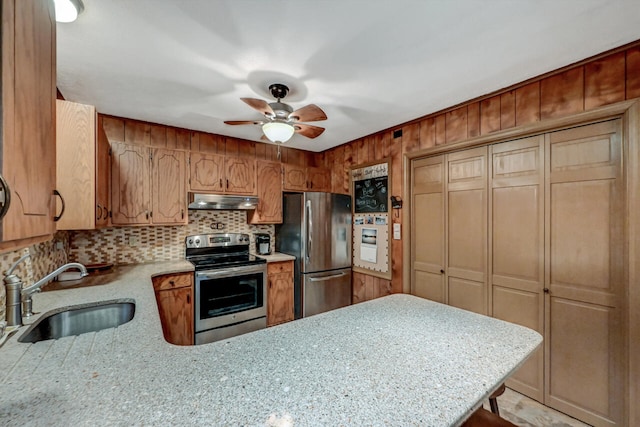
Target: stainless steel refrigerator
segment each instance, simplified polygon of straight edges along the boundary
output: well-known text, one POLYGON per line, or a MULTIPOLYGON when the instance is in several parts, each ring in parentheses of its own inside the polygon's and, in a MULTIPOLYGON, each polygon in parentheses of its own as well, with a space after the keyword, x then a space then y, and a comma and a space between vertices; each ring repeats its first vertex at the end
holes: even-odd
POLYGON ((285 193, 283 197, 283 224, 276 226, 276 251, 296 256, 294 272, 294 302, 295 318, 305 317, 351 304, 351 198, 347 195, 317 192, 285 193))

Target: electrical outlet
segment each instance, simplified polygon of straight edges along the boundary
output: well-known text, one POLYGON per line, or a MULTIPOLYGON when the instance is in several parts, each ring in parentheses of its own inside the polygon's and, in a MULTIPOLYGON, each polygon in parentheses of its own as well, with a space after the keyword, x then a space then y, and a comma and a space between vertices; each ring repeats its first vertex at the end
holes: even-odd
POLYGON ((59 241, 57 241, 55 245, 56 250, 62 250, 64 249, 64 245, 63 242, 59 241))
POLYGON ((133 247, 137 247, 139 243, 139 241, 137 237, 135 236, 131 236, 128 238, 129 244, 129 246, 133 247))

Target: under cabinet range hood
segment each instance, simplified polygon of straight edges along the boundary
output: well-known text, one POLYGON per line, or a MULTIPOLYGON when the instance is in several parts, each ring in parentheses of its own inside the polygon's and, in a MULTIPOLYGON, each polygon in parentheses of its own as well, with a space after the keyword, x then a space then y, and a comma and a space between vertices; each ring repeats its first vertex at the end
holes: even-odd
POLYGON ((210 210, 250 210, 257 208, 259 197, 253 196, 219 195, 217 194, 189 193, 189 209, 210 210))

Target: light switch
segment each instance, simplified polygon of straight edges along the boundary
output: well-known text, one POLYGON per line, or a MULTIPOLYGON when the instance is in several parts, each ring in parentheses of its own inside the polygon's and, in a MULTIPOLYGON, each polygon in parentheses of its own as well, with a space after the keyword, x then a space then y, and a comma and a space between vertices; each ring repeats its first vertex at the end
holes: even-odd
POLYGON ((397 223, 394 223, 393 226, 393 239, 397 240, 401 240, 401 224, 397 223))

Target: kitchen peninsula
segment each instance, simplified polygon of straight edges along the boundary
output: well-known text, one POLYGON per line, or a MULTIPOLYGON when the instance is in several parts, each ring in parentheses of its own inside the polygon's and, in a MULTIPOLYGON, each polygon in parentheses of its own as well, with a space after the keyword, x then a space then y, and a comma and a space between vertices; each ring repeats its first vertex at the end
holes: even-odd
POLYGON ((447 426, 460 424, 500 383, 514 371, 541 342, 540 334, 519 326, 408 295, 397 294, 313 316, 211 344, 180 347, 164 342, 151 281, 153 275, 192 270, 191 264, 179 261, 125 267, 111 284, 48 292, 34 296, 34 311, 41 312, 74 304, 115 299, 135 299, 136 309, 134 320, 117 328, 33 344, 18 343, 26 327, 0 348, 0 357, 5 368, 0 375, 0 419, 9 424, 84 425, 192 425, 402 425, 447 426))

